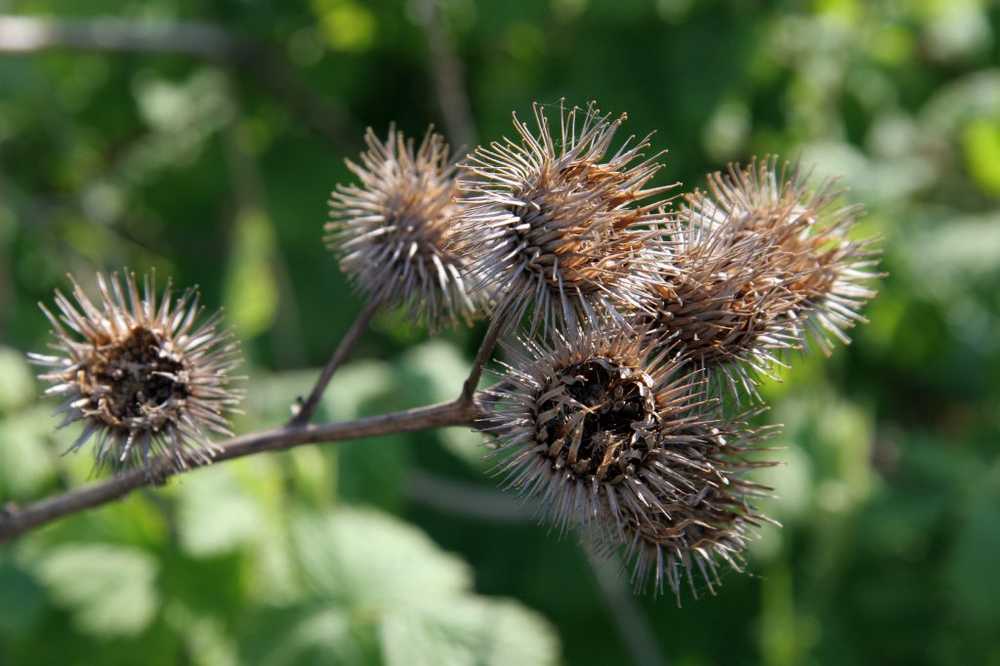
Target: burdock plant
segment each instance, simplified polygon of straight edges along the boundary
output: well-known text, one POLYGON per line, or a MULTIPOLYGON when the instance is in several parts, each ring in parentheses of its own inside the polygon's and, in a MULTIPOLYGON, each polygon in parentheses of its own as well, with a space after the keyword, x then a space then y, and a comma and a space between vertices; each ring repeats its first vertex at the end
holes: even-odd
POLYGON ((483 425, 484 432, 496 435, 500 470, 509 487, 537 501, 541 512, 559 528, 580 527, 603 546, 623 544, 635 563, 634 579, 640 587, 652 573, 658 591, 667 583, 679 593, 679 568, 689 575, 694 560, 711 588, 716 554, 736 567, 750 527, 763 520, 751 502, 770 489, 741 478, 745 469, 772 464, 746 459, 767 430, 749 428, 743 415, 728 419, 718 409, 717 399, 708 396, 705 373, 677 351, 677 344, 657 350, 642 332, 611 327, 585 333, 573 332, 550 348, 530 340, 512 352, 505 380, 490 392, 495 404, 483 425))
POLYGON ((70 450, 79 449, 94 437, 96 464, 115 468, 142 467, 150 472, 154 460, 168 463, 174 471, 186 468, 190 462, 209 462, 212 450, 207 438, 209 433, 232 436, 226 416, 238 403, 242 393, 232 388, 231 372, 239 363, 238 345, 229 333, 219 328, 219 314, 199 322, 198 294, 190 290, 173 302, 169 285, 158 303, 151 278, 146 276, 141 294, 134 274, 126 272, 124 286, 117 275, 96 277, 100 300, 95 304, 71 277, 76 304, 58 291, 54 299, 59 315, 40 305, 53 328, 55 355, 29 354, 30 360, 46 369, 39 378, 51 384, 45 394, 58 396, 63 400, 58 410, 64 426, 80 420, 85 425, 70 450))
POLYGON ((497 293, 500 301, 512 310, 511 322, 518 322, 531 306, 530 330, 571 327, 608 317, 619 320, 636 311, 649 310, 650 286, 658 280, 656 263, 663 258, 657 222, 665 217, 657 203, 637 204, 663 193, 668 187, 645 187, 660 168, 656 155, 644 157, 650 137, 635 142, 634 137, 612 151, 613 139, 625 119, 624 114, 613 120, 592 104, 584 110, 559 106, 559 127, 555 136, 543 106, 534 105, 536 131, 513 115, 519 141, 508 139, 475 149, 461 164, 462 212, 457 218, 455 250, 467 258, 476 287, 497 293))
POLYGON ((472 318, 478 307, 468 289, 465 258, 450 249, 455 229, 454 220, 461 209, 457 199, 456 165, 442 136, 429 129, 418 147, 401 133, 391 128, 383 142, 370 129, 364 137, 368 148, 360 157, 360 164, 347 160, 347 167, 360 179, 360 185, 338 185, 330 199, 330 222, 325 226, 327 244, 339 255, 340 267, 372 303, 407 307, 411 315, 435 327, 444 322, 472 318))
POLYGON ((667 186, 652 185, 662 153, 646 154, 650 139, 614 141, 625 117, 560 104, 555 128, 543 106, 534 105, 534 128, 514 117, 517 138, 495 141, 455 161, 442 138, 429 130, 419 145, 391 128, 383 142, 369 129, 360 161, 347 163, 359 182, 335 188, 325 239, 368 304, 333 354, 306 400, 293 407, 293 419, 282 427, 208 444, 207 433, 229 436, 225 415, 239 399, 229 385, 237 349, 213 317, 199 324, 193 295, 157 300, 148 279, 141 295, 134 278, 97 280, 97 305, 74 283, 75 305, 57 293, 58 317, 46 311, 55 332, 55 355, 32 355, 59 396, 65 423, 84 422, 75 449, 97 436, 96 459, 119 473, 104 483, 0 515, 0 538, 13 536, 57 518, 106 502, 151 482, 153 468, 168 474, 220 460, 299 445, 445 426, 469 426, 485 432, 504 485, 525 497, 558 532, 576 534, 598 551, 631 561, 636 588, 671 589, 679 598, 682 582, 700 580, 715 592, 720 562, 743 570, 746 545, 766 518, 754 505, 769 489, 753 480, 752 469, 773 464, 759 455, 775 428, 752 423, 764 407, 756 383, 813 343, 828 353, 862 317, 860 310, 871 297, 877 254, 873 242, 849 237, 860 212, 827 180, 813 187, 803 171, 768 158, 709 176, 708 192, 694 191, 675 207, 667 186), (489 313, 491 322, 461 393, 454 401, 345 423, 309 425, 327 383, 377 308, 401 307, 432 328, 489 313), (507 353, 499 382, 477 393, 477 383, 499 340, 507 353))

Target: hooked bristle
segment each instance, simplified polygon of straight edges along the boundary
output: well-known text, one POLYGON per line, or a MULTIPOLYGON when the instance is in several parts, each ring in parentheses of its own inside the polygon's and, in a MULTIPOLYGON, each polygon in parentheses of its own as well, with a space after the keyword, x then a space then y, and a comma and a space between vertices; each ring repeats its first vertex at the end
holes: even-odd
POLYGON ((57 291, 55 299, 58 317, 40 305, 53 327, 55 355, 29 354, 30 361, 48 369, 38 377, 52 385, 45 393, 64 398, 57 412, 63 416, 61 427, 82 420, 85 428, 69 450, 77 450, 96 436, 95 457, 98 467, 151 469, 154 461, 163 457, 174 470, 187 468, 189 456, 204 464, 211 460, 212 447, 206 436, 209 432, 231 437, 226 415, 238 405, 243 392, 231 389, 231 372, 241 363, 238 344, 229 332, 219 330, 219 314, 197 323, 200 312, 197 294, 191 289, 173 302, 169 284, 158 304, 152 279, 146 276, 141 295, 134 274, 128 273, 123 284, 116 273, 107 279, 99 273, 96 279, 100 298, 94 303, 71 276, 74 302, 57 291))
POLYGON ((849 343, 845 330, 864 320, 859 311, 876 294, 865 284, 880 275, 868 270, 878 264, 873 240, 853 241, 846 237, 861 212, 859 206, 837 207, 839 193, 829 180, 812 190, 798 167, 780 167, 774 158, 752 162, 744 168, 730 166, 726 174, 716 173, 709 176, 709 193, 694 191, 671 222, 668 240, 673 256, 663 270, 664 283, 656 286, 658 305, 653 330, 674 334, 696 362, 709 369, 738 397, 745 394, 758 399, 756 387, 761 376, 773 377, 782 350, 801 349, 812 340, 828 355, 832 350, 832 337, 849 343))
POLYGON ((365 135, 367 150, 360 155, 360 164, 348 161, 348 167, 360 180, 361 185, 337 186, 330 199, 331 221, 325 225, 327 246, 339 255, 340 266, 367 298, 390 307, 405 307, 416 320, 426 322, 432 329, 460 320, 471 322, 485 298, 469 290, 465 261, 449 249, 456 216, 461 208, 454 198, 457 191, 456 168, 443 137, 429 130, 419 146, 390 127, 386 140, 382 142, 370 128, 365 135))
MULTIPOLYGON (((606 548, 622 548, 635 561, 637 581, 645 582, 648 573, 642 544, 655 544, 668 566, 687 558, 728 559, 734 544, 746 542, 745 528, 759 517, 748 501, 763 488, 741 478, 744 469, 770 463, 749 463, 744 457, 765 432, 749 427, 743 418, 723 418, 716 399, 708 395, 704 371, 693 368, 685 356, 670 349, 655 351, 644 332, 615 327, 558 336, 550 345, 528 340, 511 350, 512 360, 506 375, 488 397, 489 412, 481 428, 497 437, 498 468, 508 487, 538 502, 541 514, 561 532, 580 529, 606 548)), ((665 578, 658 573, 654 576, 659 591, 665 578)))
POLYGON ((531 311, 530 330, 565 329, 602 318, 621 319, 634 311, 648 309, 649 285, 658 281, 655 266, 663 253, 657 223, 665 217, 659 202, 641 205, 637 202, 658 196, 670 187, 645 187, 661 166, 659 153, 647 158, 642 152, 649 147, 649 137, 633 143, 632 138, 612 153, 611 144, 625 116, 613 120, 590 103, 586 109, 559 107, 558 138, 554 136, 542 105, 533 105, 537 134, 514 115, 514 126, 521 141, 506 139, 475 150, 460 166, 464 208, 458 220, 456 251, 468 259, 470 272, 477 285, 494 293, 510 308, 512 325, 518 323, 531 311))

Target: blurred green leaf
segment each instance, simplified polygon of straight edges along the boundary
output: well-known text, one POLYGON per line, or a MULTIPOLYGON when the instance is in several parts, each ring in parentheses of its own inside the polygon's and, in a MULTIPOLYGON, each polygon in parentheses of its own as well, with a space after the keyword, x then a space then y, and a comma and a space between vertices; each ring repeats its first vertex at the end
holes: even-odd
POLYGON ((172 603, 165 610, 165 619, 183 639, 187 649, 187 655, 192 666, 236 666, 240 664, 236 646, 232 636, 228 635, 222 623, 211 617, 195 613, 179 603, 172 603))
POLYGON ((335 664, 339 666, 378 666, 381 662, 373 633, 375 626, 364 618, 347 610, 312 605, 295 608, 280 614, 273 612, 263 614, 261 621, 266 623, 263 636, 249 643, 253 649, 247 651, 247 662, 256 666, 310 666, 314 664, 335 664))
POLYGON ((197 557, 213 556, 230 551, 255 538, 262 527, 263 519, 258 500, 239 485, 230 466, 217 466, 203 470, 179 480, 178 528, 181 545, 191 555, 197 557))
POLYGON ((3 379, 0 383, 0 414, 12 411, 30 401, 34 394, 34 384, 31 370, 22 353, 8 347, 0 345, 0 375, 3 379))
POLYGON ((528 664, 535 665, 556 664, 559 660, 559 645, 552 627, 544 618, 513 601, 477 598, 449 599, 433 609, 417 612, 400 609, 389 612, 380 624, 380 639, 386 666, 435 666, 441 664, 495 666, 510 664, 528 664))
POLYGON ((400 370, 403 374, 399 383, 407 389, 407 400, 412 400, 414 404, 422 404, 452 400, 458 395, 469 372, 470 363, 459 351, 454 344, 441 340, 432 340, 413 348, 404 354, 399 361, 400 370))
POLYGON ((434 603, 434 598, 445 598, 463 593, 472 585, 471 569, 460 559, 442 551, 420 530, 386 514, 370 509, 342 507, 326 515, 300 515, 293 523, 293 541, 296 555, 307 583, 324 597, 352 607, 392 608, 399 604, 421 606, 434 603))
MULTIPOLYGON (((454 344, 441 340, 433 340, 413 348, 401 357, 398 364, 400 375, 398 382, 405 387, 407 404, 422 404, 452 400, 459 394, 470 369, 470 362, 462 355, 454 344)), ((483 436, 471 428, 441 428, 436 434, 446 449, 475 469, 483 469, 486 449, 482 446, 483 436)))
POLYGON ((971 175, 985 193, 995 196, 1000 196, 1000 120, 975 119, 964 129, 962 140, 967 167, 971 175))
POLYGON ((54 453, 49 447, 47 436, 53 427, 49 407, 38 406, 0 420, 0 497, 13 498, 29 497, 41 489, 55 477, 54 453))
POLYGON ((155 582, 158 564, 154 558, 141 550, 104 544, 71 543, 50 548, 34 565, 36 573, 56 602, 71 612, 75 624, 81 631, 102 637, 126 636, 140 633, 151 623, 157 611, 159 603, 155 582))
POLYGON ((331 418, 338 420, 344 420, 366 415, 365 407, 374 408, 379 412, 386 411, 387 400, 397 389, 397 375, 389 364, 378 361, 359 361, 341 368, 334 377, 324 396, 323 404, 331 418))

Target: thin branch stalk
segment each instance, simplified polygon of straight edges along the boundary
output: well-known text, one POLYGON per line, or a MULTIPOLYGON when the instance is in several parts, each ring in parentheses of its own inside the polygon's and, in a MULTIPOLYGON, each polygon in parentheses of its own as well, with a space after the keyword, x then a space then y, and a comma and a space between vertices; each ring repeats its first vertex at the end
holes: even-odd
POLYGON ((485 366, 492 356, 501 335, 507 327, 506 309, 501 307, 494 314, 491 320, 487 331, 474 359, 470 374, 464 383, 461 395, 459 399, 460 402, 468 402, 472 401, 485 366))
POLYGON ((336 349, 324 368, 310 394, 289 422, 289 427, 298 427, 308 423, 314 414, 325 391, 335 372, 349 356, 356 343, 367 329, 371 320, 379 309, 379 304, 373 301, 369 301, 341 340, 336 349))
MULTIPOLYGON (((265 452, 285 450, 306 444, 334 442, 442 427, 457 426, 473 427, 482 415, 477 400, 460 400, 345 422, 279 428, 235 437, 219 444, 210 462, 215 463, 265 452)), ((134 470, 120 474, 110 479, 21 507, 10 504, 0 510, 0 543, 10 540, 28 531, 67 516, 117 500, 140 488, 161 484, 173 474, 161 468, 153 471, 134 470)), ((192 455, 187 458, 188 465, 184 473, 210 463, 192 455)))

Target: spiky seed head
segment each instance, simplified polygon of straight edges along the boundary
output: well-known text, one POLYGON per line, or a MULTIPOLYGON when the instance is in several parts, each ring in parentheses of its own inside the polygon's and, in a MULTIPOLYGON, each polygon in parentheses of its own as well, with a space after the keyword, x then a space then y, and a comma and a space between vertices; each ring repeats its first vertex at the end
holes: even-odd
POLYGON ((84 428, 70 450, 76 450, 96 437, 95 456, 98 466, 115 468, 140 467, 150 471, 154 460, 162 458, 174 469, 184 469, 190 460, 209 462, 212 452, 208 434, 231 435, 227 418, 242 398, 242 392, 231 387, 233 369, 241 362, 238 344, 229 332, 220 329, 220 313, 199 322, 198 295, 191 289, 173 301, 169 284, 158 303, 151 277, 146 276, 141 294, 134 274, 127 273, 123 283, 117 274, 96 276, 99 299, 92 301, 71 275, 73 302, 57 290, 54 298, 58 316, 40 304, 53 329, 52 355, 29 354, 30 361, 45 368, 38 378, 51 384, 45 394, 60 396, 63 401, 56 413, 64 416, 60 428, 81 420, 84 428))
POLYGON ((707 369, 715 383, 730 387, 736 394, 756 396, 758 375, 773 376, 773 367, 781 363, 777 352, 799 346, 798 321, 788 315, 801 305, 801 298, 785 286, 785 273, 765 257, 778 250, 769 237, 738 232, 733 225, 692 223, 682 218, 669 222, 669 242, 672 249, 672 260, 663 264, 663 282, 653 287, 657 300, 656 314, 649 321, 652 334, 680 343, 696 366, 707 369))
POLYGON ((836 202, 841 193, 829 179, 810 189, 807 177, 798 166, 778 165, 776 158, 766 158, 743 167, 731 165, 727 172, 709 175, 709 191, 690 193, 671 225, 670 241, 674 254, 662 285, 655 287, 659 297, 659 328, 674 332, 692 354, 706 366, 716 368, 732 389, 754 395, 757 376, 768 375, 778 361, 777 351, 805 346, 812 340, 828 355, 832 350, 832 338, 850 342, 845 331, 864 319, 859 311, 876 293, 867 284, 877 276, 878 252, 873 239, 855 241, 846 237, 862 212, 859 206, 840 207, 836 202))
POLYGON ((664 192, 669 187, 645 187, 661 166, 658 154, 644 159, 643 152, 649 145, 649 137, 637 142, 631 138, 615 151, 611 151, 612 140, 625 118, 602 114, 593 103, 585 109, 559 107, 559 126, 555 137, 542 105, 533 104, 537 132, 513 115, 519 141, 507 139, 477 149, 462 162, 460 179, 465 207, 459 218, 455 251, 468 258, 472 278, 483 288, 501 294, 499 301, 511 310, 510 322, 519 322, 533 305, 530 329, 572 328, 582 322, 647 308, 648 284, 657 280, 655 267, 661 251, 655 223, 663 217, 659 202, 637 205, 664 192))
POLYGON ((770 240, 776 248, 765 256, 766 260, 783 273, 783 285, 799 302, 799 307, 785 315, 800 322, 800 339, 804 344, 812 340, 828 355, 832 352, 833 339, 849 344, 846 331, 865 319, 859 312, 878 293, 869 287, 870 282, 883 275, 876 271, 880 254, 877 238, 854 240, 847 237, 864 211, 859 204, 843 206, 838 203, 843 191, 834 179, 823 180, 814 188, 809 185, 809 176, 799 165, 779 164, 775 157, 754 160, 743 169, 731 164, 725 175, 717 173, 709 177, 710 194, 697 193, 687 199, 692 218, 710 223, 721 214, 738 232, 770 240))
MULTIPOLYGON (((562 531, 577 527, 606 548, 625 547, 637 561, 637 580, 646 580, 648 544, 653 544, 665 566, 695 561, 710 571, 716 556, 731 559, 745 540, 744 531, 757 515, 746 500, 758 487, 740 477, 745 468, 768 463, 750 463, 743 458, 765 431, 751 429, 743 419, 723 419, 714 398, 707 396, 704 372, 691 369, 684 358, 664 350, 653 356, 646 337, 626 329, 608 328, 558 338, 550 345, 528 340, 510 350, 511 361, 506 374, 486 401, 489 411, 481 429, 496 436, 498 470, 506 477, 508 486, 538 501, 543 514, 562 531)), ((658 589, 666 581, 677 587, 669 568, 655 570, 658 589)))
POLYGON ((341 268, 367 298, 385 305, 406 307, 415 319, 428 323, 432 328, 459 320, 470 321, 477 310, 478 299, 468 291, 466 269, 463 260, 449 249, 454 228, 454 219, 460 208, 456 201, 456 167, 450 156, 449 147, 441 135, 428 130, 418 147, 391 126, 384 142, 370 128, 365 135, 367 150, 361 154, 359 163, 348 160, 347 165, 360 181, 360 185, 338 185, 330 198, 330 221, 325 225, 327 246, 338 253, 341 268))

